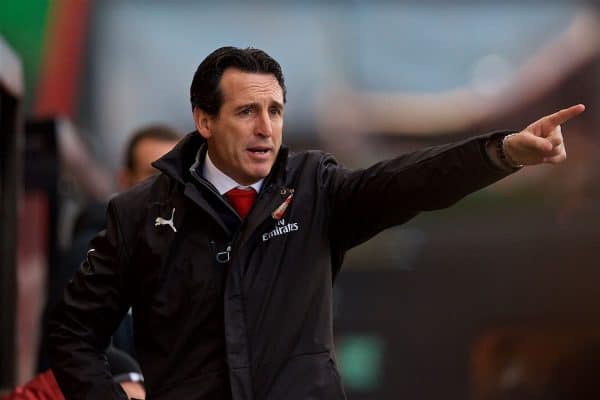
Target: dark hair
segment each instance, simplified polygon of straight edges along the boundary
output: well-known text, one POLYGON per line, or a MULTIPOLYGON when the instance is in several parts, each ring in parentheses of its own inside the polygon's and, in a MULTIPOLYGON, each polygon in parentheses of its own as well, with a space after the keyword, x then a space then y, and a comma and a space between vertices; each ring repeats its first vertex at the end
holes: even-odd
POLYGON ((124 164, 126 169, 134 170, 135 164, 134 154, 137 146, 142 140, 149 139, 166 142, 177 141, 181 140, 181 136, 178 132, 167 126, 161 125, 150 125, 135 131, 129 139, 126 146, 125 151, 124 164))
POLYGON ((204 59, 198 67, 194 75, 190 90, 190 99, 193 110, 196 106, 210 115, 215 116, 218 114, 223 101, 219 83, 224 72, 227 68, 235 68, 244 72, 273 74, 277 80, 283 91, 283 99, 285 104, 286 98, 286 89, 283 75, 280 64, 262 50, 253 48, 242 49, 234 47, 221 47, 213 52, 204 59))

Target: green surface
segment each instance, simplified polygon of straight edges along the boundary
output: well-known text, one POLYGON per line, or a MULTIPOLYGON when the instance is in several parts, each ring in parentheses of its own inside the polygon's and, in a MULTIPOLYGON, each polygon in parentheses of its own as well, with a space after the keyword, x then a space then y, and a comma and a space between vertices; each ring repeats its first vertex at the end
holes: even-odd
POLYGON ((25 85, 25 112, 29 113, 32 106, 42 60, 48 11, 50 4, 50 0, 0 0, 0 34, 20 58, 23 66, 25 85))
POLYGON ((338 339, 337 351, 340 370, 344 384, 347 388, 356 391, 368 392, 377 390, 380 387, 383 380, 382 374, 383 370, 384 343, 382 338, 376 335, 346 335, 338 339))

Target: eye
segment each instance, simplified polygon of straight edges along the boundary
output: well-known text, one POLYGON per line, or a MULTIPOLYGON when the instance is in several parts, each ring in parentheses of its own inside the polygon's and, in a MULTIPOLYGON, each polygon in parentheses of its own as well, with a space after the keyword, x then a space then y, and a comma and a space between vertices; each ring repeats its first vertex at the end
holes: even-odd
POLYGON ((252 111, 252 108, 250 107, 246 107, 248 108, 244 108, 237 113, 242 116, 246 116, 251 115, 252 111))
POLYGON ((282 111, 280 108, 276 107, 271 107, 270 110, 270 114, 274 116, 278 116, 281 115, 282 111))

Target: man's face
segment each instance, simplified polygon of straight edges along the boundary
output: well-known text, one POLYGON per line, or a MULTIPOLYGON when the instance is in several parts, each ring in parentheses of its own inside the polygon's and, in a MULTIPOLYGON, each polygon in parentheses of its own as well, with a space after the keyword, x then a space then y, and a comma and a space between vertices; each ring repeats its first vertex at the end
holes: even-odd
POLYGON ((151 162, 155 161, 171 150, 178 141, 159 140, 150 138, 146 138, 139 141, 136 145, 133 152, 133 169, 124 171, 121 178, 121 185, 122 189, 126 189, 159 172, 158 170, 151 166, 151 162))
POLYGON ((273 165, 281 145, 283 124, 283 91, 274 75, 268 74, 242 72, 238 69, 230 68, 223 73, 220 83, 223 101, 217 117, 212 117, 198 108, 194 108, 194 117, 199 133, 207 139, 209 156, 217 168, 240 184, 249 185, 267 176, 273 165))

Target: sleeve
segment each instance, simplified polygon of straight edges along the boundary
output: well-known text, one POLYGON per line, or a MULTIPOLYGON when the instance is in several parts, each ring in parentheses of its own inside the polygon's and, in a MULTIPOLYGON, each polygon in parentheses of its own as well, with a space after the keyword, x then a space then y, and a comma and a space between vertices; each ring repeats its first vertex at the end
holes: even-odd
POLYGON ((76 274, 66 287, 62 298, 55 308, 49 321, 48 330, 49 357, 55 377, 66 399, 128 399, 119 385, 113 382, 106 357, 105 350, 110 341, 111 336, 129 307, 126 273, 125 273, 128 257, 115 205, 112 201, 108 205, 106 229, 92 239, 85 258, 76 274))
POLYGON ((368 168, 354 171, 339 166, 330 155, 322 160, 321 173, 321 181, 325 191, 329 191, 331 220, 330 229, 330 236, 336 248, 343 252, 367 240, 386 228, 404 223, 423 211, 446 208, 471 193, 495 182, 512 173, 495 165, 489 158, 485 149, 486 143, 507 134, 509 132, 496 132, 451 144, 432 147, 402 155, 394 159, 378 163, 368 168))

